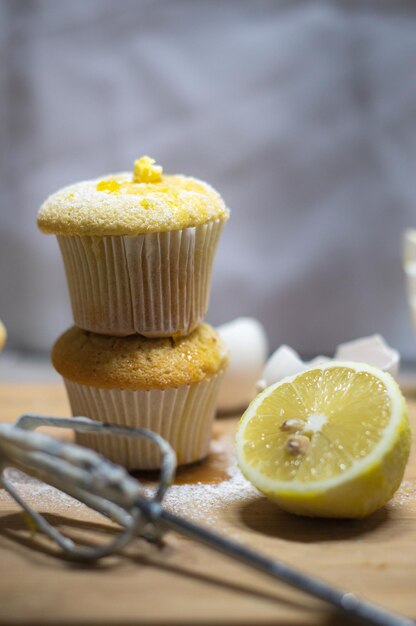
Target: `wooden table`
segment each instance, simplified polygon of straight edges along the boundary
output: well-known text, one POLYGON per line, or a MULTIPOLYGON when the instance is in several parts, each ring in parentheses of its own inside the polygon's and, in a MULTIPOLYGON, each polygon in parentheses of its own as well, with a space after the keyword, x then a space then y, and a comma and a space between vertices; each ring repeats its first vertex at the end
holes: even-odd
MULTIPOLYGON (((173 533, 167 535, 163 546, 154 546, 138 540, 121 555, 111 557, 94 566, 82 566, 65 561, 42 535, 32 536, 16 506, 4 492, 0 491, 0 624, 79 625, 167 625, 191 624, 197 626, 218 625, 341 625, 347 623, 325 605, 173 533)), ((339 586, 359 593, 389 609, 410 617, 416 618, 416 453, 411 458, 403 484, 393 500, 383 509, 365 520, 357 521, 305 519, 285 514, 250 487, 233 470, 232 440, 237 419, 227 418, 216 421, 212 453, 205 463, 180 473, 167 507, 258 550, 318 576, 339 586)), ((51 488, 30 483, 22 485, 22 493, 56 524, 76 538, 87 534, 96 538, 115 531, 112 524, 72 500, 51 494, 51 488)), ((68 415, 69 411, 62 385, 0 385, 1 419, 11 421, 24 412, 37 412, 47 415, 68 415)), ((409 403, 413 425, 416 421, 416 404, 409 403)))

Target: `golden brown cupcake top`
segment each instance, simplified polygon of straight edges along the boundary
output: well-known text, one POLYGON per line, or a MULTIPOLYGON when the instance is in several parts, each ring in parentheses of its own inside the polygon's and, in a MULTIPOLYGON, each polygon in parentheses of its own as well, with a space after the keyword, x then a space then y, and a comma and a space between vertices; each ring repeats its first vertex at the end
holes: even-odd
POLYGON ((228 359, 227 348, 213 328, 206 324, 200 324, 189 336, 174 338, 147 338, 137 335, 126 337, 112 337, 84 331, 74 326, 64 333, 56 342, 52 351, 52 361, 55 368, 64 378, 80 384, 99 388, 133 390, 143 390, 173 388, 194 383, 213 375, 226 366, 228 359))
POLYGON ((197 179, 180 175, 166 175, 158 165, 149 157, 145 156, 135 161, 133 173, 125 172, 110 175, 103 178, 79 182, 64 188, 51 195, 43 204, 38 214, 38 225, 41 231, 48 234, 75 236, 110 236, 125 235, 132 236, 155 232, 166 232, 200 225, 211 221, 228 219, 230 213, 220 195, 208 184, 197 179))

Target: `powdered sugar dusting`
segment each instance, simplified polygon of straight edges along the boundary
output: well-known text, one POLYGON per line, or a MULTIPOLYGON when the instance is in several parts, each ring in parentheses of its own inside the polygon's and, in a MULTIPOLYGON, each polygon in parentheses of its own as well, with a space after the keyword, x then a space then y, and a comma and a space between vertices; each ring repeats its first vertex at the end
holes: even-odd
POLYGON ((215 484, 208 484, 201 482, 190 484, 172 485, 165 496, 164 504, 168 510, 178 515, 201 522, 205 525, 215 525, 218 519, 226 515, 232 505, 246 501, 254 497, 258 497, 258 492, 243 476, 237 466, 234 454, 230 435, 223 434, 220 438, 212 440, 210 448, 211 454, 220 466, 225 464, 224 480, 215 484))
POLYGON ((401 484, 393 499, 388 505, 394 508, 398 506, 403 506, 410 503, 416 504, 416 481, 404 480, 401 484))
MULTIPOLYGON (((42 482, 31 476, 25 474, 16 469, 10 468, 5 470, 5 476, 13 485, 21 497, 37 510, 51 512, 57 510, 79 508, 86 508, 84 505, 65 493, 47 484, 42 482)), ((13 501, 11 497, 5 490, 0 489, 0 503, 8 500, 13 501)))
POLYGON ((259 492, 245 479, 237 468, 229 468, 232 475, 229 479, 214 485, 199 483, 192 485, 173 485, 166 495, 164 502, 166 509, 180 516, 202 522, 206 525, 215 525, 219 518, 225 514, 231 505, 248 500, 252 497, 257 497, 259 492))

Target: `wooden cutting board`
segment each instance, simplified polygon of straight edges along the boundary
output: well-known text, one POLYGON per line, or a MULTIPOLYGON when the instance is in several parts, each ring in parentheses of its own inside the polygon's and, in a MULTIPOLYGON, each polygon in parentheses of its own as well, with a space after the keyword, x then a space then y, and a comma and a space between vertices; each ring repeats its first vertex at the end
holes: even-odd
MULTIPOLYGON (((190 624, 199 626, 218 625, 339 625, 348 624, 324 604, 213 552, 198 544, 173 533, 167 535, 162 546, 154 546, 137 539, 122 555, 112 556, 93 566, 82 566, 63 560, 56 549, 41 535, 31 536, 17 507, 4 491, 0 491, 0 624, 43 625, 169 625, 190 624)), ((305 519, 285 514, 259 494, 241 478, 234 466, 233 440, 237 418, 223 418, 216 421, 211 455, 206 462, 179 473, 177 482, 168 496, 166 507, 257 550, 361 595, 405 616, 416 618, 416 452, 412 455, 403 484, 393 500, 383 509, 365 520, 357 521, 305 519)), ((97 539, 115 531, 112 524, 69 498, 58 494, 49 487, 14 476, 22 494, 54 523, 74 537, 97 539)), ((63 387, 58 384, 45 385, 0 385, 1 420, 10 421, 25 412, 66 416, 69 411, 63 387)), ((409 402, 412 423, 416 427, 416 403, 409 402)))

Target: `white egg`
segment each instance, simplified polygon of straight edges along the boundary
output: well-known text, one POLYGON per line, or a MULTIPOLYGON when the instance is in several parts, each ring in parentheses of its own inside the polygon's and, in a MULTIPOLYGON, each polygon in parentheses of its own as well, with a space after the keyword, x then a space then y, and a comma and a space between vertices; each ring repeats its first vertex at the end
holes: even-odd
POLYGON ((263 327, 258 320, 248 317, 242 317, 220 326, 216 329, 230 350, 230 361, 224 376, 219 393, 217 408, 219 412, 229 412, 243 410, 255 396, 257 392, 256 384, 262 373, 268 353, 268 341, 263 327))

